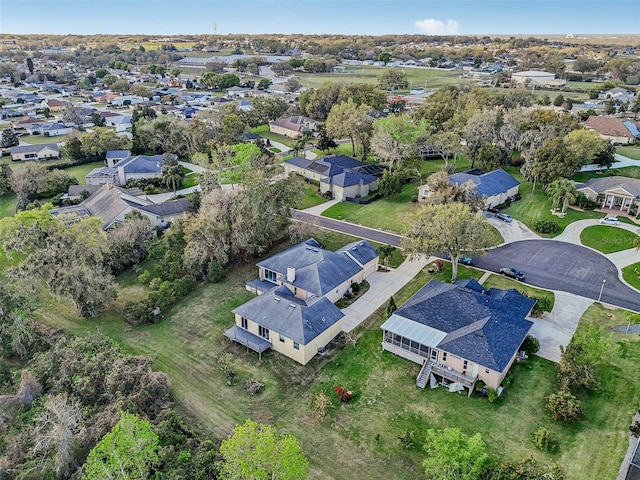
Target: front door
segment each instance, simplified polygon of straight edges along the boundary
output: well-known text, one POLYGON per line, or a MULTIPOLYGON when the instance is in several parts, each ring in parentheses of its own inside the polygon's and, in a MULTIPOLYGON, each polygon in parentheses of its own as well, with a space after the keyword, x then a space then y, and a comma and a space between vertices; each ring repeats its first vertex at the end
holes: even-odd
POLYGON ((430 356, 431 360, 435 361, 433 362, 437 361, 437 357, 438 353, 437 350, 431 349, 430 356))

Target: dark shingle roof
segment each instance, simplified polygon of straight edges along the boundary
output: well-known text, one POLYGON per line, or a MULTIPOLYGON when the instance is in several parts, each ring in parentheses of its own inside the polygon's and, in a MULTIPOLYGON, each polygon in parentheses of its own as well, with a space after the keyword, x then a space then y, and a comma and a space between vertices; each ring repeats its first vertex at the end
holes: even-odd
POLYGON ((263 294, 236 308, 233 312, 258 324, 280 334, 302 345, 306 345, 342 318, 344 314, 327 298, 314 299, 312 303, 296 298, 286 286, 281 286, 263 294))
POLYGON ((170 200, 160 204, 141 205, 136 203, 130 202, 125 200, 125 202, 139 210, 141 210, 160 216, 164 216, 181 214, 187 211, 189 204, 189 200, 185 198, 180 199, 170 200))
POLYGON ((378 180, 377 177, 352 171, 345 171, 319 180, 323 183, 332 184, 341 187, 347 187, 361 184, 369 184, 378 180))
POLYGON ((501 169, 479 175, 470 174, 469 171, 454 174, 449 176, 449 181, 457 185, 461 185, 470 180, 476 185, 476 190, 479 195, 490 197, 498 194, 505 193, 510 189, 520 184, 518 181, 505 171, 501 169))
POLYGON ((286 277, 287 268, 295 268, 295 280, 290 284, 319 296, 323 296, 354 276, 362 270, 359 265, 345 254, 336 253, 320 248, 318 243, 314 239, 293 246, 259 263, 258 266, 278 273, 286 277))
POLYGON ((125 173, 133 174, 134 173, 159 173, 162 171, 163 159, 163 155, 159 154, 159 155, 150 156, 140 155, 127 158, 118 163, 117 168, 123 168, 125 173))
POLYGON ((503 371, 528 333, 533 323, 525 318, 535 303, 534 299, 528 298, 513 289, 508 290, 490 289, 486 291, 474 280, 465 280, 452 285, 431 281, 406 302, 395 314, 404 318, 450 334, 441 341, 438 348, 496 371, 503 371), (476 323, 476 327, 460 336, 453 333, 476 323))
POLYGON ((128 150, 110 150, 106 152, 106 158, 125 158, 131 156, 131 152, 128 150))
POLYGON ((10 150, 11 154, 22 153, 38 153, 46 148, 49 148, 55 151, 59 152, 59 148, 57 144, 40 144, 38 145, 23 145, 12 147, 10 150))
POLYGON ((348 244, 338 250, 337 253, 343 253, 355 259, 360 264, 364 266, 366 264, 379 256, 379 254, 373 245, 364 239, 363 241, 359 241, 348 244))
POLYGON ((607 177, 593 178, 581 185, 577 186, 577 190, 580 191, 588 188, 594 191, 598 194, 604 193, 606 191, 619 188, 624 190, 635 196, 635 198, 640 198, 640 179, 620 176, 605 176, 607 177))

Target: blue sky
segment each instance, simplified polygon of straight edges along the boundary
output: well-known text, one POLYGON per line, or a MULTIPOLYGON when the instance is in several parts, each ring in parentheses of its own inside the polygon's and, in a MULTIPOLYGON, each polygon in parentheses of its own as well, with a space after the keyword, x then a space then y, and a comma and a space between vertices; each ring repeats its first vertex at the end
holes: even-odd
POLYGON ((395 33, 455 34, 605 34, 640 33, 637 0, 500 0, 407 0, 162 0, 0 0, 0 33, 91 34, 95 33, 148 34, 212 34, 214 21, 220 34, 237 33, 299 33, 378 34, 395 33))

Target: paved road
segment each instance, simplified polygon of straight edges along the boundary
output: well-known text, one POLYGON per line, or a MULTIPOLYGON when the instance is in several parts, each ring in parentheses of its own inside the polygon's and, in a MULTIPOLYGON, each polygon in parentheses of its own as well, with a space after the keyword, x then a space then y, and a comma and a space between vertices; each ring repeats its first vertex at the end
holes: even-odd
POLYGON ((402 236, 342 221, 335 220, 330 218, 307 214, 298 210, 293 210, 291 215, 293 219, 332 230, 344 233, 380 243, 389 244, 399 248, 402 236))
POLYGON ((601 299, 602 302, 640 312, 640 294, 625 285, 618 279, 618 271, 614 264, 602 255, 584 247, 554 240, 524 240, 505 245, 489 251, 485 256, 474 257, 474 264, 480 268, 495 272, 505 265, 520 270, 525 274, 526 283, 543 288, 564 291, 597 300, 604 280, 606 280, 601 299))

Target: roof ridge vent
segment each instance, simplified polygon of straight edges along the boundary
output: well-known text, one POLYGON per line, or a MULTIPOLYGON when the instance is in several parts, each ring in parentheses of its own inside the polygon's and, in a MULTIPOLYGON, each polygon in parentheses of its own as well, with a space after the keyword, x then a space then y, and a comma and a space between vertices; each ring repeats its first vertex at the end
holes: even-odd
POLYGON ((297 306, 296 304, 292 303, 291 303, 288 305, 292 308, 296 308, 297 306))
POLYGON ((282 300, 278 297, 274 297, 274 299, 276 302, 280 302, 282 300))

